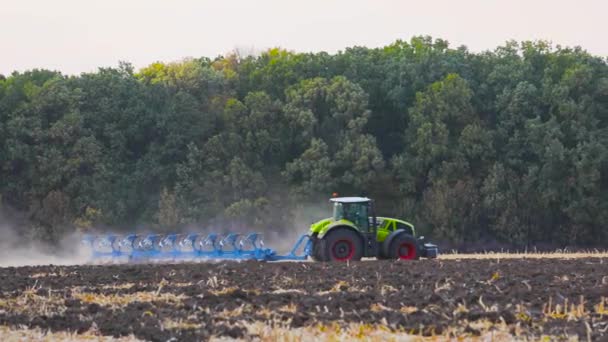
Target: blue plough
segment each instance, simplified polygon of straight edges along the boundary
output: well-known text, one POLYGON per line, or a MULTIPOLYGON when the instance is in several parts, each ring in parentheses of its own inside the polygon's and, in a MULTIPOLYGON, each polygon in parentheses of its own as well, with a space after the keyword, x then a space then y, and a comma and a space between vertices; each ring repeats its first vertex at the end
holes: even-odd
POLYGON ((223 236, 218 234, 194 234, 155 234, 103 235, 99 236, 87 235, 81 240, 85 247, 90 253, 91 261, 107 260, 114 261, 152 261, 156 260, 175 261, 202 260, 216 259, 272 261, 289 260, 306 260, 311 253, 312 243, 308 235, 302 235, 288 254, 279 256, 273 249, 265 248, 260 233, 251 233, 244 236, 239 234, 231 233, 223 236))

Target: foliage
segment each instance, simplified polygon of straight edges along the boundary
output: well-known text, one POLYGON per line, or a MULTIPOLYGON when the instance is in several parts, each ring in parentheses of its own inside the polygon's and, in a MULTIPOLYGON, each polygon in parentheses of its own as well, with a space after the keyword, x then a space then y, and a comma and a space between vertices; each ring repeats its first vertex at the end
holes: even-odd
POLYGON ((589 245, 608 242, 608 232, 602 227, 608 219, 608 67, 606 59, 595 57, 578 48, 552 47, 548 42, 508 42, 492 51, 471 54, 465 47, 450 48, 447 41, 425 37, 416 37, 380 48, 352 47, 333 55, 325 53, 296 53, 274 48, 257 57, 232 54, 211 60, 204 58, 153 64, 136 72, 129 64, 72 77, 41 69, 0 77, 0 207, 21 211, 29 217, 25 232, 52 242, 71 230, 105 226, 130 229, 135 225, 173 229, 192 224, 305 230, 291 225, 292 209, 325 200, 331 193, 375 196, 379 213, 413 220, 422 234, 462 245, 488 239, 521 246, 541 243, 589 245))

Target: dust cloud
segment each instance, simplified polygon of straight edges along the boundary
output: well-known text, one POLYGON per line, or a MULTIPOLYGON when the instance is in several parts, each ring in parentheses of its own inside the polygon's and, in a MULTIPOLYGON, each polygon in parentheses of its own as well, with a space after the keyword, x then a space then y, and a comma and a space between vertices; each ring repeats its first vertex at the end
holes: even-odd
POLYGON ((311 224, 320 220, 331 216, 331 209, 329 203, 299 206, 292 211, 293 215, 293 218, 287 227, 279 227, 282 229, 268 229, 264 234, 266 246, 272 248, 280 254, 284 254, 290 252, 294 245, 301 236, 309 233, 311 224))
MULTIPOLYGON (((51 244, 38 241, 28 237, 24 232, 26 225, 8 221, 0 212, 0 267, 36 266, 41 265, 78 265, 90 263, 90 248, 81 243, 82 235, 78 233, 69 234, 61 239, 58 243, 51 244)), ((227 225, 220 228, 211 226, 203 228, 196 225, 185 227, 174 233, 195 233, 202 234, 217 233, 223 235, 229 233, 239 233, 244 235, 254 232, 260 233, 263 237, 264 247, 273 249, 279 254, 288 254, 302 235, 308 234, 311 224, 319 220, 331 216, 331 210, 328 203, 313 205, 302 205, 290 210, 291 218, 283 227, 268 227, 264 229, 252 230, 243 227, 227 225)), ((102 229, 95 233, 100 234, 110 234, 112 229, 102 229)), ((151 233, 140 228, 131 233, 151 233)), ((301 255, 304 243, 296 253, 301 255)))
POLYGON ((76 234, 69 235, 60 240, 56 246, 37 241, 30 240, 26 238, 13 227, 6 223, 0 223, 0 267, 32 266, 37 265, 73 265, 86 263, 88 259, 87 254, 80 242, 80 237, 76 234))

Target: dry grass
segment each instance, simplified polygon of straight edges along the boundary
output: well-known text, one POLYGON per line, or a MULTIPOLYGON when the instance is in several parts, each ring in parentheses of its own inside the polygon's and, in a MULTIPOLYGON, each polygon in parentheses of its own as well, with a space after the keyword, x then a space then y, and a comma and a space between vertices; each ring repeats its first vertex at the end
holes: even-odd
POLYGON ((49 296, 41 296, 36 293, 37 292, 35 288, 29 288, 21 293, 19 296, 0 299, 0 312, 6 312, 30 315, 41 315, 52 316, 57 314, 61 314, 67 309, 64 305, 64 299, 59 296, 54 295, 49 291, 49 296))
POLYGON ((447 253, 438 255, 440 260, 472 259, 553 259, 567 259, 590 258, 608 258, 608 252, 604 251, 573 252, 563 251, 557 251, 555 252, 498 252, 476 253, 467 254, 453 253, 447 253))
POLYGON ((320 295, 326 295, 334 293, 343 292, 366 292, 366 290, 361 288, 356 287, 352 285, 345 281, 340 280, 329 289, 325 291, 320 291, 315 294, 320 295))
POLYGON ((370 311, 375 312, 388 311, 392 311, 394 310, 388 307, 387 307, 380 303, 374 303, 370 305, 370 311))
POLYGON ((404 314, 410 314, 418 311, 418 308, 413 306, 404 306, 400 308, 399 311, 404 314))
POLYGON ((230 295, 234 293, 239 290, 247 294, 256 296, 261 294, 261 291, 260 291, 256 289, 248 290, 244 290, 237 287, 231 286, 233 287, 226 287, 219 290, 209 290, 210 293, 217 296, 221 296, 230 295))
POLYGON ((136 285, 135 283, 120 283, 118 284, 109 284, 101 286, 99 287, 102 289, 111 289, 116 290, 125 289, 129 289, 136 285))
POLYGON ((288 293, 299 294, 307 294, 307 291, 305 291, 301 289, 279 289, 275 290, 268 293, 275 294, 284 294, 288 293))
POLYGON ((73 271, 71 272, 67 272, 62 268, 60 268, 58 272, 53 272, 47 273, 43 272, 31 274, 29 277, 33 279, 51 277, 65 277, 77 275, 77 272, 73 271))
POLYGON ((165 293, 151 292, 137 292, 129 294, 109 294, 111 295, 88 293, 79 293, 73 294, 74 298, 78 299, 85 303, 94 303, 115 308, 127 305, 134 302, 168 302, 174 304, 179 304, 187 297, 183 295, 177 295, 170 293, 165 293))
POLYGON ((203 325, 199 323, 194 323, 182 320, 177 321, 166 319, 168 320, 164 320, 162 325, 164 329, 200 329, 203 325))
MULTIPOLYGON (((260 341, 350 341, 456 341, 508 341, 519 340, 516 336, 509 334, 507 327, 485 322, 477 322, 476 328, 483 330, 482 336, 474 336, 458 332, 458 338, 453 338, 455 331, 448 331, 444 334, 425 337, 403 331, 393 331, 384 324, 359 324, 353 323, 343 326, 335 323, 329 324, 318 324, 314 326, 298 328, 289 328, 287 324, 283 323, 269 324, 261 322, 248 323, 244 324, 249 334, 257 335, 260 341)), ((223 341, 223 338, 214 338, 213 341, 223 341)))
MULTIPOLYGON (((65 304, 65 298, 61 295, 49 290, 48 295, 44 296, 38 295, 36 288, 29 288, 21 293, 19 296, 0 299, 0 312, 6 312, 33 315, 41 315, 50 316, 61 314, 66 310, 65 304)), ((94 303, 114 308, 118 308, 129 304, 133 302, 168 302, 178 306, 186 297, 185 295, 177 295, 170 293, 162 293, 149 291, 126 294, 100 294, 85 292, 81 292, 81 288, 74 288, 72 294, 74 299, 77 299, 85 303, 94 303)), ((115 288, 127 288, 134 285, 118 286, 115 288)))
POLYGON ((246 304, 242 304, 242 305, 232 310, 229 310, 225 309, 221 312, 215 314, 216 317, 225 318, 223 319, 237 318, 242 316, 244 312, 252 312, 253 310, 252 306, 250 304, 244 305, 246 304))
MULTIPOLYGON (((557 319, 577 320, 586 317, 588 314, 585 309, 585 302, 583 296, 580 296, 578 303, 569 303, 567 297, 562 304, 554 304, 551 297, 547 303, 543 305, 543 312, 545 316, 550 318, 557 319)), ((599 305, 603 304, 603 298, 602 301, 599 305)))
POLYGON ((594 307, 596 313, 602 315, 602 316, 607 315, 608 317, 608 297, 602 297, 600 303, 594 307))
POLYGON ((278 310, 282 312, 292 313, 296 313, 297 311, 297 305, 293 303, 290 303, 279 308, 278 310))
POLYGON ((117 338, 98 335, 93 331, 82 334, 78 334, 71 332, 52 332, 39 329, 23 329, 25 328, 15 329, 0 325, 0 336, 2 340, 6 342, 21 341, 50 341, 48 342, 57 341, 118 341, 122 342, 141 341, 132 336, 117 338))

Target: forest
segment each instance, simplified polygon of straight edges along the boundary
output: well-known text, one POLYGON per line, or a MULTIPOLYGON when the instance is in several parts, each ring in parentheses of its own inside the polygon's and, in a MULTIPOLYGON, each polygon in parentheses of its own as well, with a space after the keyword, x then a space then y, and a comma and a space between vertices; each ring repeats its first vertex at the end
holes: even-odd
POLYGON ((214 58, 193 58, 172 62, 156 62, 137 71, 130 63, 77 75, 37 69, 0 76, 0 223, 14 227, 23 237, 55 243, 68 233, 95 229, 173 231, 215 226, 215 230, 271 230, 305 233, 308 225, 328 203, 331 193, 374 197, 378 214, 409 220, 429 239, 460 246, 488 242, 524 248, 535 246, 604 246, 608 241, 608 76, 608 58, 592 55, 579 47, 564 47, 544 41, 507 42, 491 51, 473 52, 463 46, 451 47, 446 40, 420 36, 378 48, 354 47, 335 53, 297 53, 275 47, 253 56, 234 52, 214 58))

